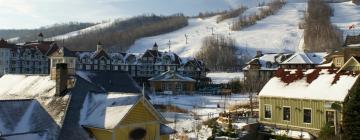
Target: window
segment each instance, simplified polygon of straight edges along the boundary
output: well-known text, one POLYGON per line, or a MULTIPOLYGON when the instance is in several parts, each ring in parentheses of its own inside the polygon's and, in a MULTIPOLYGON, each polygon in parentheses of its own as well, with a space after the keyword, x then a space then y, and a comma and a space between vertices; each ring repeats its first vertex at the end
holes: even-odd
POLYGON ((182 91, 182 85, 183 84, 179 83, 177 84, 176 85, 176 90, 178 91, 182 91))
POLYGON ((332 126, 333 124, 334 126, 334 122, 335 118, 334 120, 335 112, 333 111, 326 111, 326 122, 332 126))
POLYGON ((283 107, 283 120, 288 121, 290 121, 290 107, 283 107))
POLYGON ((272 110, 271 105, 265 105, 265 109, 264 112, 265 110, 264 114, 264 118, 269 119, 270 119, 272 114, 272 110))
POLYGON ((146 130, 142 128, 137 128, 135 129, 131 131, 130 131, 129 135, 129 139, 132 140, 140 140, 145 138, 146 134, 146 130))
POLYGON ((86 65, 86 70, 90 70, 91 68, 91 66, 90 65, 86 65))
POLYGON ((303 112, 304 113, 303 120, 304 123, 311 123, 311 109, 304 109, 303 112))
POLYGON ((118 66, 114 66, 114 70, 117 71, 118 70, 118 66))

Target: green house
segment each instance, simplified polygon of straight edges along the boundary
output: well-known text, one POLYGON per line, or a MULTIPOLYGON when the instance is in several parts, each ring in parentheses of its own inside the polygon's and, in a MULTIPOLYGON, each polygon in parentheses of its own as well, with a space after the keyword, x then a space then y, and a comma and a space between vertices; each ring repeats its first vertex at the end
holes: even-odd
POLYGON ((342 120, 341 106, 350 89, 352 89, 359 76, 352 74, 337 74, 333 71, 325 69, 320 70, 309 70, 304 73, 300 74, 296 72, 291 72, 282 76, 272 78, 264 87, 259 94, 259 122, 264 125, 273 128, 287 130, 292 130, 302 132, 307 132, 316 136, 322 127, 327 123, 331 124, 340 128, 342 120), (337 109, 333 107, 337 105, 337 109), (294 77, 292 79, 288 77, 294 77))

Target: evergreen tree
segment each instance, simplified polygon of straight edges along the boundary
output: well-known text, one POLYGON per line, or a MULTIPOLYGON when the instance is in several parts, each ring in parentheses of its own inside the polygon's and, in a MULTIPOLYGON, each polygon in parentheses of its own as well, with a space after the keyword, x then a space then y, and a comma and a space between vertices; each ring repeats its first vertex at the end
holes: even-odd
POLYGON ((348 140, 352 140, 359 139, 360 137, 360 92, 360 85, 359 81, 357 81, 354 88, 351 90, 345 101, 343 109, 343 122, 344 138, 348 140))

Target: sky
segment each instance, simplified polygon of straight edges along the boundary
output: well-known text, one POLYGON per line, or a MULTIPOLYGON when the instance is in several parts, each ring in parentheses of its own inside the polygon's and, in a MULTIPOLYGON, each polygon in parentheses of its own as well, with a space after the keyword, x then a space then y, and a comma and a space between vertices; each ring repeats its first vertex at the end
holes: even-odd
MULTIPOLYGON (((240 1, 238 0, 0 0, 0 29, 23 29, 36 28, 53 24, 73 21, 82 22, 99 22, 112 19, 123 18, 144 14, 152 14, 150 13, 168 15, 178 13, 183 13, 186 15, 194 15, 204 11, 216 11, 228 9, 236 6, 234 1, 240 1)), ((254 0, 240 0, 241 1, 256 1, 254 0)))

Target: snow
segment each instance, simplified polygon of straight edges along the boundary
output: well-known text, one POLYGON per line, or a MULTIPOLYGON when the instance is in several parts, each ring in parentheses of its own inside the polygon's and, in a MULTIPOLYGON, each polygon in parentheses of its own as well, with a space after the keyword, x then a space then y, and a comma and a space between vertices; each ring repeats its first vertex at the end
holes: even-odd
POLYGON ((34 108, 36 104, 36 102, 32 102, 29 107, 28 107, 26 111, 19 121, 17 125, 13 131, 16 132, 29 132, 27 131, 31 130, 31 126, 32 126, 31 122, 30 118, 31 119, 33 114, 34 108))
POLYGON ((100 128, 111 129, 112 129, 118 125, 132 107, 136 104, 140 97, 140 95, 136 94, 99 94, 89 93, 84 102, 83 107, 81 110, 81 115, 80 122, 82 125, 100 128))
POLYGON ((50 79, 50 76, 40 75, 17 75, 7 74, 0 78, 0 86, 1 84, 0 92, 0 96, 15 96, 30 97, 28 98, 40 96, 47 97, 53 97, 55 94, 55 81, 50 79))
POLYGON ((243 73, 241 72, 235 72, 231 73, 225 72, 215 72, 211 73, 207 73, 206 77, 209 77, 212 81, 212 83, 217 84, 225 84, 229 82, 234 79, 238 79, 242 80, 244 77, 243 73))
POLYGON ((56 36, 49 38, 45 39, 48 40, 62 40, 67 39, 69 38, 78 36, 84 34, 96 31, 107 28, 111 26, 116 22, 121 21, 119 20, 111 20, 113 21, 108 21, 101 23, 98 24, 93 26, 87 27, 87 28, 76 31, 71 32, 61 35, 56 36))
POLYGON ((335 16, 331 17, 331 22, 335 25, 339 27, 340 29, 344 31, 344 37, 346 37, 346 35, 359 35, 360 33, 360 6, 358 6, 354 4, 350 1, 346 2, 338 3, 332 3, 330 4, 334 10, 334 15, 335 16), (352 26, 350 25, 355 25, 355 28, 351 30, 349 30, 349 26, 352 26))
POLYGON ((343 102, 346 96, 347 96, 348 92, 352 87, 357 80, 358 76, 344 75, 340 76, 340 78, 335 84, 331 84, 336 74, 329 74, 323 70, 320 74, 318 78, 311 82, 310 84, 306 82, 306 76, 299 80, 293 82, 289 84, 283 82, 277 77, 272 78, 262 89, 259 94, 260 97, 276 97, 285 98, 306 99, 322 100, 331 101, 338 101, 343 102))
MULTIPOLYGON (((298 29, 298 24, 303 17, 303 12, 306 6, 305 1, 300 1, 291 0, 276 14, 268 17, 260 21, 256 24, 240 31, 231 31, 229 36, 229 26, 235 19, 229 19, 220 23, 216 23, 216 16, 214 17, 204 19, 194 18, 189 19, 189 24, 188 26, 173 32, 156 36, 142 38, 137 40, 127 52, 135 52, 139 53, 151 48, 153 43, 157 42, 160 50, 168 51, 168 41, 171 40, 171 51, 178 54, 182 57, 192 57, 201 49, 202 39, 207 36, 211 36, 211 28, 214 28, 214 33, 232 37, 236 40, 236 44, 241 48, 246 48, 250 53, 254 54, 256 50, 260 50, 276 52, 282 52, 287 50, 294 51, 299 50, 298 45, 303 35, 303 30, 298 29), (185 34, 189 35, 188 44, 185 43, 185 34)), ((256 7, 250 7, 246 12, 254 13, 255 9, 259 9, 256 7)))
POLYGON ((320 64, 324 62, 325 61, 324 57, 328 54, 326 53, 309 53, 299 52, 292 55, 292 56, 280 64, 320 64))
MULTIPOLYGON (((173 122, 176 120, 176 123, 171 123, 167 125, 176 130, 178 135, 185 136, 191 139, 196 139, 205 140, 211 136, 211 129, 201 124, 205 121, 211 118, 218 117, 220 113, 224 111, 224 103, 226 107, 234 105, 244 104, 248 104, 249 100, 248 95, 234 94, 230 96, 225 99, 224 96, 217 96, 195 95, 175 95, 170 96, 162 95, 157 95, 151 94, 150 96, 152 104, 161 104, 166 105, 170 104, 189 111, 189 113, 164 112, 160 112, 168 121, 173 122), (202 125, 200 130, 199 131, 195 129, 197 125, 202 125), (220 105, 220 108, 217 108, 217 105, 220 105)), ((244 122, 237 122, 233 124, 239 128, 248 124, 244 122)), ((175 138, 177 140, 181 138, 175 138)), ((248 123, 253 123, 252 121, 248 123)))
POLYGON ((291 138, 298 139, 310 140, 312 137, 310 136, 312 135, 307 132, 296 131, 290 130, 286 131, 288 130, 275 130, 274 134, 280 136, 284 136, 284 135, 291 138), (300 137, 301 136, 303 137, 300 137))

